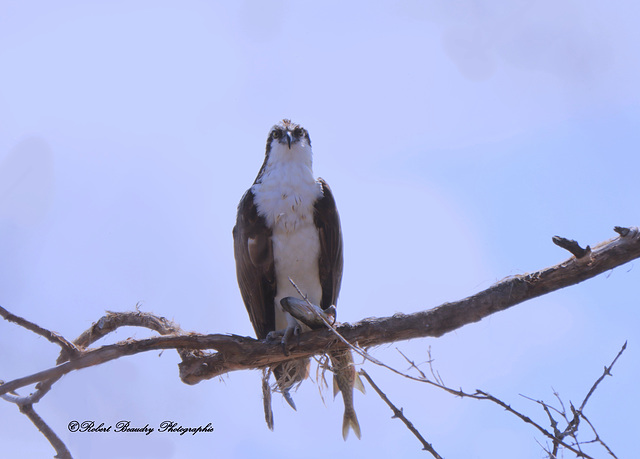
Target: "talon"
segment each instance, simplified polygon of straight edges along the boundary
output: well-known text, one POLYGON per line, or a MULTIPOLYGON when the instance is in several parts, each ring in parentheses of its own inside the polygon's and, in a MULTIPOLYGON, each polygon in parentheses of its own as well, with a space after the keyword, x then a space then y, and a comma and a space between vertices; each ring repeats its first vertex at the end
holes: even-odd
POLYGON ((330 306, 324 310, 324 312, 329 320, 327 321, 332 325, 334 325, 336 321, 337 316, 336 311, 336 309, 334 305, 330 306))
POLYGON ((296 411, 297 411, 297 409, 295 403, 292 398, 288 389, 282 392, 283 395, 288 404, 296 411))
POLYGON ((293 328, 289 327, 285 329, 281 342, 283 347, 284 354, 287 356, 289 355, 288 346, 289 340, 292 334, 294 334, 295 328, 293 328))
POLYGON ((300 339, 301 329, 300 325, 296 323, 295 325, 289 326, 284 330, 283 335, 281 341, 283 347, 283 351, 286 356, 290 355, 289 354, 289 344, 292 336, 295 336, 297 339, 297 345, 299 345, 300 339))
POLYGON ((283 330, 278 330, 280 331, 272 331, 268 333, 266 337, 266 341, 270 342, 279 341, 284 332, 283 330))

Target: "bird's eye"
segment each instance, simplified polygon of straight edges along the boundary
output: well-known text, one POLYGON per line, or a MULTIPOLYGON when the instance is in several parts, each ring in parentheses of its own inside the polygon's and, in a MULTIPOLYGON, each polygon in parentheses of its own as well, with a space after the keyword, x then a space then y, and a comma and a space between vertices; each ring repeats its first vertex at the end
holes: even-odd
POLYGON ((273 131, 272 136, 275 139, 279 139, 282 135, 282 131, 278 129, 277 129, 273 131))
POLYGON ((294 131, 294 136, 299 138, 304 136, 304 132, 303 129, 299 128, 296 128, 294 131))

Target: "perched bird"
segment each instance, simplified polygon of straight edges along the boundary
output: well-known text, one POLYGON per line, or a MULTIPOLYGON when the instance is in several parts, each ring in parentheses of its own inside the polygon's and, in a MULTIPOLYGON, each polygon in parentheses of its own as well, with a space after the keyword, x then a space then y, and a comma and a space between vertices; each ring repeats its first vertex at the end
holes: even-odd
MULTIPOLYGON (((280 339, 286 355, 293 337, 309 329, 284 310, 281 304, 283 297, 301 297, 289 279, 293 280, 310 302, 325 309, 336 305, 341 283, 343 267, 342 237, 339 217, 331 190, 324 180, 314 178, 312 168, 312 153, 310 137, 306 129, 286 119, 272 127, 267 139, 265 159, 252 187, 243 195, 238 207, 237 220, 233 232, 237 277, 243 299, 258 339, 280 339)), ((345 440, 350 427, 360 439, 360 429, 353 405, 353 389, 356 378, 350 351, 329 352, 334 369, 334 387, 342 392, 345 405, 343 436, 345 440)), ((271 368, 279 388, 290 405, 295 409, 289 390, 308 376, 309 358, 286 361, 271 368)), ((271 409, 265 404, 265 414, 269 428, 273 428, 271 409)), ((263 389, 270 398, 268 384, 263 381, 263 389)))

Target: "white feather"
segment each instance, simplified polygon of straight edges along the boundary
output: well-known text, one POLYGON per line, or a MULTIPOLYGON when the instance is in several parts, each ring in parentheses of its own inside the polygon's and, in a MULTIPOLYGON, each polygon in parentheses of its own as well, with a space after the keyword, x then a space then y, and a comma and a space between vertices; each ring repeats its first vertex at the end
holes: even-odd
POLYGON ((296 325, 296 320, 283 310, 279 301, 286 296, 300 297, 289 281, 289 276, 313 304, 320 304, 322 291, 320 283, 318 261, 320 246, 319 236, 313 220, 314 204, 322 195, 321 185, 313 178, 311 146, 303 139, 292 145, 292 149, 274 140, 261 181, 253 185, 252 189, 259 214, 265 218, 267 225, 273 229, 272 238, 276 277, 276 296, 274 305, 276 313, 276 329, 279 330, 296 325))

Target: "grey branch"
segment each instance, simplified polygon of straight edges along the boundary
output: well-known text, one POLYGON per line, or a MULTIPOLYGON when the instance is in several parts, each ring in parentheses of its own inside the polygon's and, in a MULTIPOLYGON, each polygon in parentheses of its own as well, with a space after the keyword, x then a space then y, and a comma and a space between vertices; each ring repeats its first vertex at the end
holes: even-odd
POLYGON ((20 411, 27 416, 41 433, 45 436, 56 452, 55 458, 60 459, 71 459, 72 457, 69 451, 64 443, 37 413, 36 413, 31 404, 19 406, 20 411))
POLYGON ((68 355, 74 356, 78 353, 78 349, 71 343, 61 336, 21 317, 11 313, 1 306, 0 307, 0 315, 6 320, 17 324, 45 338, 51 342, 60 346, 64 352, 68 355))

